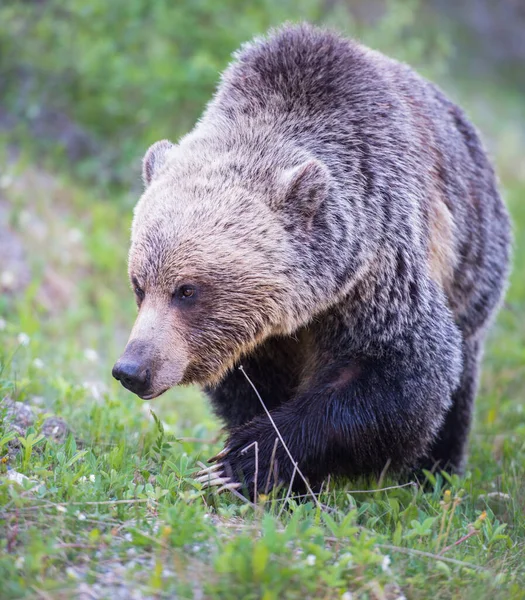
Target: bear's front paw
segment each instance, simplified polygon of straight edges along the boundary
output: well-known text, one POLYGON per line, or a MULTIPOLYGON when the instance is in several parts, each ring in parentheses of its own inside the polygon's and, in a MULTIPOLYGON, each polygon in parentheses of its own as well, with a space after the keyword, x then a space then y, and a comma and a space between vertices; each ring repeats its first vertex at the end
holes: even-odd
POLYGON ((217 487, 219 492, 241 488, 251 500, 261 493, 266 493, 283 484, 289 484, 293 474, 293 467, 288 457, 283 454, 281 444, 258 443, 257 441, 251 441, 246 434, 237 436, 232 435, 224 449, 208 461, 216 463, 199 472, 196 480, 205 487, 217 487))

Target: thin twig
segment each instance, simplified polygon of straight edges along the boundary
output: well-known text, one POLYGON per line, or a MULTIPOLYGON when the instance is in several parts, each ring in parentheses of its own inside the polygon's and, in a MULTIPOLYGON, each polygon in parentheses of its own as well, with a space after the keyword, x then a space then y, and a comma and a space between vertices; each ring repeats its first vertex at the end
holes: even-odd
POLYGON ((389 457, 388 459, 380 474, 380 476, 378 480, 378 485, 381 487, 386 476, 388 469, 389 468, 391 463, 391 459, 389 457))
POLYGON ((457 506, 460 504, 461 500, 457 495, 453 500, 448 523, 443 543, 447 542, 449 538, 452 525, 453 519, 457 506))
POLYGON ((216 436, 215 438, 211 439, 203 439, 195 437, 177 437, 177 441, 181 442, 194 443, 200 443, 205 444, 212 445, 217 443, 220 437, 221 436, 216 436))
POLYGON ((452 548, 460 544, 477 534, 479 532, 475 529, 472 529, 469 533, 463 536, 455 542, 452 544, 443 548, 439 553, 440 556, 451 549, 452 548))
POLYGON ((237 498, 250 505, 255 509, 258 508, 256 504, 252 502, 234 488, 228 488, 228 491, 237 497, 237 498))
MULTIPOLYGON (((414 482, 409 482, 404 484, 389 486, 381 488, 360 490, 349 490, 345 492, 351 495, 356 494, 360 494, 382 492, 397 489, 408 487, 418 487, 414 482)), ((310 494, 301 494, 292 496, 292 499, 300 499, 310 497, 310 494)), ((320 497, 322 493, 326 493, 326 489, 324 492, 314 493, 317 497, 320 497)), ((276 499, 276 501, 282 502, 285 499, 276 499)))
POLYGON ((414 487, 417 489, 418 485, 414 482, 406 482, 408 483, 398 485, 394 485, 380 488, 374 488, 366 490, 350 490, 346 493, 351 494, 373 493, 387 491, 395 489, 399 489, 407 487, 414 487))
POLYGON ((60 543, 55 545, 55 548, 62 549, 95 549, 99 547, 95 545, 90 545, 78 543, 60 543))
POLYGON ((270 466, 269 466, 267 479, 266 481, 264 494, 267 495, 268 493, 269 488, 270 484, 270 480, 272 472, 275 459, 276 452, 279 441, 279 437, 275 437, 274 444, 270 461, 270 466))
POLYGON ((127 504, 144 503, 159 504, 155 500, 148 498, 136 498, 134 499, 108 500, 106 501, 90 501, 82 502, 78 501, 74 502, 62 502, 56 503, 47 501, 22 507, 27 510, 32 510, 42 508, 47 506, 51 507, 66 506, 78 506, 91 505, 95 506, 102 505, 112 505, 127 504))
POLYGON ((287 492, 281 507, 277 516, 277 519, 279 519, 286 506, 286 504, 291 494, 293 482, 297 471, 297 463, 294 463, 294 468, 290 482, 287 492))
MULTIPOLYGON (((479 571, 490 572, 489 570, 481 566, 470 563, 447 557, 442 556, 428 552, 386 544, 375 544, 377 547, 382 549, 409 555, 419 556, 435 560, 446 562, 460 566, 470 568, 479 571)), ((339 541, 336 537, 333 539, 339 541)))
POLYGON ((36 586, 31 586, 31 590, 32 588, 36 593, 39 599, 40 598, 46 600, 53 600, 53 597, 43 590, 40 589, 35 587, 36 586))
POLYGON ((240 451, 244 455, 253 445, 255 448, 255 464, 254 485, 254 497, 255 503, 257 503, 258 493, 258 474, 259 470, 258 455, 258 443, 256 439, 255 441, 250 444, 240 451))
MULTIPOLYGON (((260 402, 278 436, 280 441, 293 464, 297 464, 274 421, 271 415, 257 389, 245 371, 241 364, 239 368, 249 383, 256 394, 260 402)), ((304 483, 308 492, 310 493, 318 509, 322 511, 322 507, 313 491, 312 490, 306 478, 297 466, 297 471, 304 483)))

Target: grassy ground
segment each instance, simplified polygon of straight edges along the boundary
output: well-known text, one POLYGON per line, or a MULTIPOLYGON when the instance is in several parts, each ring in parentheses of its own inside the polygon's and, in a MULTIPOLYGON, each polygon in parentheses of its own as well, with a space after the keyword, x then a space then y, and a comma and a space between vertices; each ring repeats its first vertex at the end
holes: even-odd
POLYGON ((516 245, 514 276, 504 309, 490 335, 466 477, 433 480, 427 493, 410 486, 358 481, 328 490, 319 498, 320 506, 310 499, 262 498, 256 507, 227 494, 218 497, 202 491, 192 479, 199 463, 220 449, 219 427, 197 389, 176 389, 149 405, 123 390, 110 376, 111 365, 123 346, 136 309, 124 275, 132 199, 113 202, 16 159, 0 179, 0 207, 25 251, 25 264, 0 265, 1 286, 14 290, 0 298, 0 395, 33 407, 33 423, 12 434, 7 400, 0 404, 0 598, 72 598, 345 598, 395 599, 458 598, 525 598, 525 279, 525 181, 519 179, 516 155, 498 151, 508 204, 514 216, 516 245), (42 435, 47 413, 62 418, 71 432, 59 442, 42 435), (31 277, 18 282, 26 268, 31 277), (15 472, 28 477, 14 482, 15 472))

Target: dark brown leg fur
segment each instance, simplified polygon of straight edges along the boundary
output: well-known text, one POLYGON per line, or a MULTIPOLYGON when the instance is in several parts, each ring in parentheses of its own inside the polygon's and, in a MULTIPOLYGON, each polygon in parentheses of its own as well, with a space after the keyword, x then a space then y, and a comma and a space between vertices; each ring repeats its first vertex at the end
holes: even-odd
POLYGON ((442 469, 454 473, 461 473, 464 467, 466 447, 471 424, 475 397, 477 391, 479 375, 479 365, 482 348, 482 341, 478 338, 470 338, 463 342, 463 369, 459 386, 452 397, 453 404, 446 416, 444 424, 433 446, 428 459, 424 462, 423 467, 432 471, 438 471, 442 469))
MULTIPOLYGON (((317 366, 306 387, 300 385, 292 398, 271 407, 280 392, 279 386, 272 391, 268 382, 252 368, 261 364, 245 364, 246 373, 254 380, 255 386, 266 385, 269 395, 261 394, 272 414, 273 420, 302 472, 315 487, 329 475, 356 476, 366 474, 379 474, 387 466, 396 473, 416 465, 433 442, 436 428, 447 408, 453 382, 450 375, 459 354, 455 345, 460 340, 457 331, 445 316, 437 314, 442 320, 442 328, 435 328, 435 318, 423 319, 397 339, 395 346, 380 347, 371 355, 353 351, 346 355, 340 351, 317 366)), ((259 473, 256 481, 289 484, 294 467, 283 446, 279 443, 274 452, 276 431, 266 416, 259 412, 254 418, 236 427, 230 427, 226 448, 220 459, 220 476, 242 484, 250 496, 254 495, 255 473, 259 473)), ((338 349, 346 345, 344 340, 329 340, 338 349)), ((219 409, 221 413, 240 408, 230 405, 219 409)), ((301 483, 296 475, 293 488, 300 489, 301 483)), ((249 406, 250 394, 246 393, 242 400, 249 406)), ((257 399, 252 389, 250 397, 257 399)), ((266 375, 272 378, 272 370, 266 375)), ((222 399, 226 398, 223 388, 222 399)))

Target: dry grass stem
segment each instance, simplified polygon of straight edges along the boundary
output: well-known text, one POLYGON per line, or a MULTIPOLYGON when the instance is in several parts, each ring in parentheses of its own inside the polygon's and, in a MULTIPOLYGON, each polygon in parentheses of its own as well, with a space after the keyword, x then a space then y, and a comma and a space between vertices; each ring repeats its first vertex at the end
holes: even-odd
POLYGON ((257 389, 241 365, 239 368, 256 394, 278 437, 293 465, 296 465, 297 472, 303 481, 308 492, 310 494, 319 510, 322 510, 322 507, 304 475, 297 465, 297 461, 295 460, 281 434, 272 416, 266 406, 257 389))

